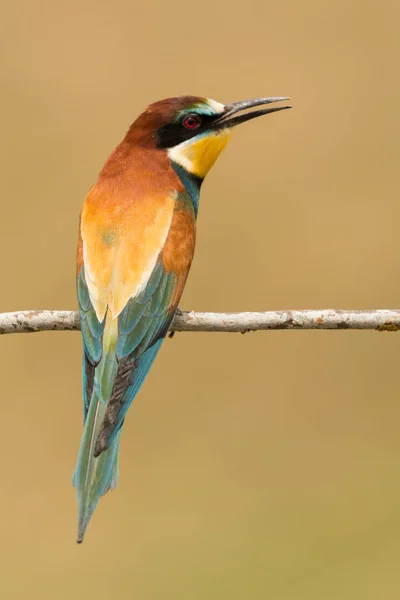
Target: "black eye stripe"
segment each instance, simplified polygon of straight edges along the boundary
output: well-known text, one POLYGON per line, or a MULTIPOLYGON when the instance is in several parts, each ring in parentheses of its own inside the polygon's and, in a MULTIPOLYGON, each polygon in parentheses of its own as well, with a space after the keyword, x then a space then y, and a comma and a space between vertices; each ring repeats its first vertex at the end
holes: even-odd
POLYGON ((173 147, 196 136, 201 132, 206 130, 210 123, 214 121, 220 115, 207 115, 192 113, 194 114, 188 113, 177 122, 168 123, 156 131, 155 137, 158 148, 168 148, 173 147), (192 128, 188 128, 183 125, 183 120, 189 117, 192 117, 199 121, 199 125, 192 128))

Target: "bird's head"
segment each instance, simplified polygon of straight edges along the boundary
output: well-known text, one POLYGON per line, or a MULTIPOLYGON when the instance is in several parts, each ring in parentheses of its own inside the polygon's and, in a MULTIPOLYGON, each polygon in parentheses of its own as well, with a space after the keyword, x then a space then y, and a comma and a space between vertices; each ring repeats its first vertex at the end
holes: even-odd
POLYGON ((265 105, 287 100, 283 97, 261 98, 236 102, 225 105, 210 99, 192 96, 182 96, 162 100, 151 104, 138 118, 133 124, 127 136, 130 141, 145 146, 154 147, 167 153, 171 161, 199 179, 203 179, 213 165, 229 139, 232 127, 259 116, 286 109, 291 106, 266 107, 265 105), (263 107, 256 110, 248 111, 255 107, 263 107))

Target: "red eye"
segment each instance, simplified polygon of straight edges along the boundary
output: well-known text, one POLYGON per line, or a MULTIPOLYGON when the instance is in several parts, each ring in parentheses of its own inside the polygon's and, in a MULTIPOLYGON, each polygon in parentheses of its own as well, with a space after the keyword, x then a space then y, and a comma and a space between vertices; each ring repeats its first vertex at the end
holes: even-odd
POLYGON ((200 123, 199 119, 193 116, 188 116, 184 118, 182 124, 183 122, 184 127, 191 130, 196 129, 200 124, 200 123))

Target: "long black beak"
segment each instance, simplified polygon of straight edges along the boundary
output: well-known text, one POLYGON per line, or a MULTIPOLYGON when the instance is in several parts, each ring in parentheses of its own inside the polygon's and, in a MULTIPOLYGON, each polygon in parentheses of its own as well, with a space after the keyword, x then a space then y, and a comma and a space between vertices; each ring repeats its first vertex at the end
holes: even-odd
POLYGON ((252 119, 263 115, 288 109, 293 107, 289 105, 265 108, 253 111, 247 112, 237 115, 239 112, 259 106, 288 100, 288 97, 272 97, 268 98, 260 98, 235 102, 225 106, 225 111, 218 119, 213 122, 216 129, 220 129, 229 128, 252 119))

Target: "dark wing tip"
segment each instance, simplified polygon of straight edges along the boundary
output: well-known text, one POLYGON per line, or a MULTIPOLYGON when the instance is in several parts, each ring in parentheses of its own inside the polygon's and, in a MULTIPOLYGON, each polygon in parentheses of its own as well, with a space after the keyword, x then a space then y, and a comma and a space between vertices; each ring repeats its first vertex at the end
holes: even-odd
POLYGON ((108 446, 104 438, 104 434, 102 437, 101 432, 100 432, 99 436, 96 442, 94 450, 94 457, 96 458, 100 456, 100 454, 108 448, 108 446))

